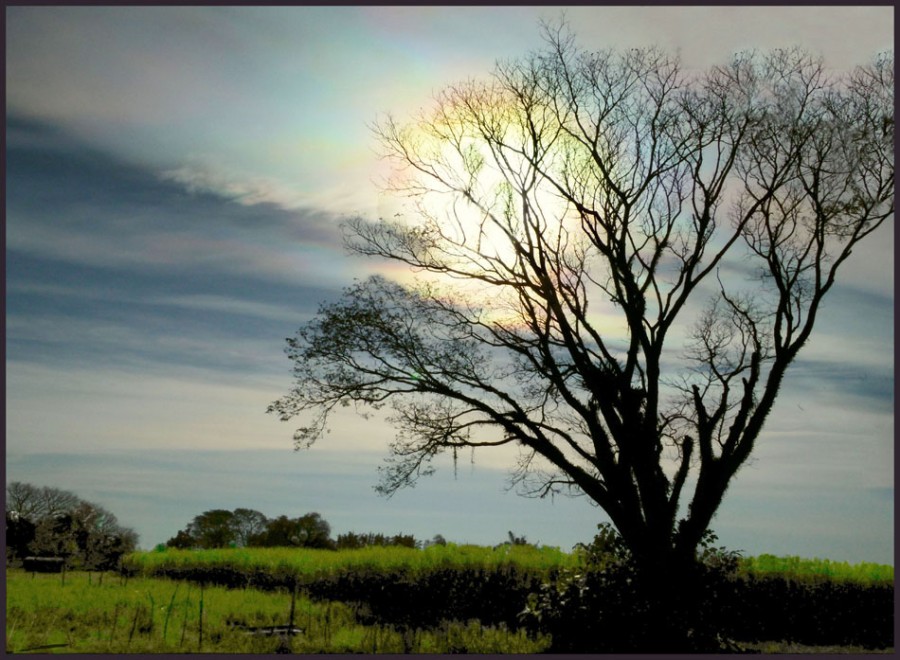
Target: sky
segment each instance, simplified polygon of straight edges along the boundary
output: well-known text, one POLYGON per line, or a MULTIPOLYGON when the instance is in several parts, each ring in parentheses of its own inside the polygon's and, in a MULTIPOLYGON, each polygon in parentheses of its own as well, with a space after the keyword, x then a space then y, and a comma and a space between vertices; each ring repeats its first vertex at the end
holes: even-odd
MULTIPOLYGON (((264 411, 291 387, 291 366, 283 352, 285 339, 356 279, 385 268, 343 250, 338 224, 349 216, 380 217, 393 203, 377 184, 384 170, 369 126, 385 113, 408 118, 448 84, 489 74, 497 60, 525 55, 539 43, 539 20, 560 18, 560 8, 536 7, 6 7, 6 479, 67 489, 110 510, 150 548, 177 534, 195 515, 212 508, 254 508, 271 517, 319 512, 337 533, 369 531, 486 544, 503 542, 508 532, 567 550, 592 538, 605 515, 585 499, 528 500, 509 488, 509 456, 485 451, 440 464, 437 474, 387 499, 373 491, 394 430, 384 422, 341 413, 329 435, 308 451, 293 452, 293 426, 264 411)), ((894 563, 893 219, 870 241, 858 247, 828 299, 812 340, 790 372, 750 464, 739 473, 712 525, 724 545, 751 555, 764 553, 894 563)), ((893 7, 571 7, 565 13, 584 48, 659 46, 678 53, 689 69, 725 62, 738 49, 801 46, 822 55, 830 68, 847 69, 893 46, 893 7)))

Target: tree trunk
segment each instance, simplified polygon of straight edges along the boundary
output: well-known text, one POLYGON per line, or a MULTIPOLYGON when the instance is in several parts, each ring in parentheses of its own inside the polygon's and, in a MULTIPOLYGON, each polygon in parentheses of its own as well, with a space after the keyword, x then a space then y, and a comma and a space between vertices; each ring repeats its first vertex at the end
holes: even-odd
POLYGON ((705 578, 707 573, 697 559, 697 549, 701 535, 696 535, 696 541, 688 542, 687 537, 668 526, 649 531, 645 526, 638 542, 629 543, 632 554, 634 613, 630 621, 631 630, 623 631, 621 652, 671 653, 676 652, 716 652, 721 650, 717 637, 717 631, 709 627, 709 617, 702 612, 710 584, 705 578))
POLYGON ((635 638, 640 646, 632 650, 653 653, 711 652, 719 650, 714 631, 703 630, 701 611, 705 586, 702 581, 700 568, 694 553, 687 555, 670 547, 665 551, 657 553, 654 557, 637 561, 635 585, 638 606, 635 618, 640 635, 635 638))

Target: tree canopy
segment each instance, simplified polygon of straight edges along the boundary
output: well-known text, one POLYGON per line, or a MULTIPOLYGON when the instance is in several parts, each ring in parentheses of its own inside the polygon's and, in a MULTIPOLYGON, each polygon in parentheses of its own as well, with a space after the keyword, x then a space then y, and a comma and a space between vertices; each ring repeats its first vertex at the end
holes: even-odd
POLYGON ((545 28, 546 47, 518 60, 498 64, 491 79, 450 86, 411 122, 385 117, 373 129, 395 173, 388 186, 404 200, 406 212, 374 222, 359 217, 346 223, 346 242, 351 251, 407 265, 417 276, 400 281, 377 276, 355 283, 287 341, 297 383, 268 409, 285 420, 304 419, 294 438, 298 449, 321 438, 336 406, 391 407, 396 434, 379 488, 389 494, 431 472, 433 459, 443 452, 513 445, 520 450, 514 476, 526 492, 543 496, 561 491, 588 496, 608 514, 636 558, 648 565, 668 566, 671 557, 692 558, 733 477, 752 453, 790 366, 812 333, 822 302, 854 248, 893 216, 893 55, 888 53, 841 74, 801 49, 738 53, 730 62, 701 71, 685 71, 676 57, 655 49, 581 51, 567 28, 545 28))

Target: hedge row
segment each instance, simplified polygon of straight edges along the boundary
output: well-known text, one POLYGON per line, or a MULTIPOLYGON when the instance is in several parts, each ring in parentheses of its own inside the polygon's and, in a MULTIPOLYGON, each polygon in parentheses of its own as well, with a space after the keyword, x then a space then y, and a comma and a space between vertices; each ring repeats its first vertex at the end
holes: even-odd
POLYGON ((547 573, 524 571, 511 566, 495 570, 446 568, 422 572, 401 569, 389 571, 353 571, 311 578, 284 571, 199 566, 195 567, 160 567, 149 572, 151 576, 238 588, 253 588, 265 590, 290 589, 295 587, 304 591, 312 598, 364 604, 358 611, 363 622, 414 627, 432 627, 444 620, 466 621, 476 619, 489 626, 504 623, 511 628, 519 628, 519 615, 529 594, 539 589, 547 573))
POLYGON ((416 576, 403 571, 380 574, 360 574, 348 573, 318 580, 306 588, 311 597, 347 602, 358 601, 367 603, 370 622, 421 628, 434 627, 444 620, 466 621, 476 619, 486 626, 506 625, 510 630, 520 627, 519 616, 530 593, 540 588, 543 577, 536 573, 529 573, 513 568, 492 571, 483 569, 440 569, 416 576))
POLYGON ((737 580, 734 596, 723 600, 723 618, 729 622, 731 636, 742 641, 782 640, 808 645, 850 645, 871 648, 888 648, 894 645, 894 590, 892 584, 870 585, 848 582, 798 581, 775 577, 751 578, 737 580))
MULTIPOLYGON (((414 574, 409 570, 345 572, 318 578, 302 578, 291 572, 223 567, 163 567, 151 572, 158 576, 237 588, 282 589, 302 588, 313 598, 354 603, 361 623, 376 623, 413 628, 432 628, 444 620, 466 621, 477 618, 486 626, 504 624, 513 630, 522 627, 555 635, 554 651, 581 652, 599 651, 604 645, 601 632, 628 625, 628 612, 618 610, 633 600, 625 583, 602 574, 584 574, 577 593, 570 587, 565 597, 554 600, 556 611, 539 618, 520 616, 529 601, 529 594, 555 592, 558 572, 527 571, 511 566, 497 570, 445 568, 414 574), (606 612, 606 622, 597 620, 595 612, 606 612)), ((793 581, 775 577, 743 577, 719 582, 708 603, 723 638, 745 642, 781 640, 809 645, 852 645, 875 649, 893 646, 893 585, 793 581)))

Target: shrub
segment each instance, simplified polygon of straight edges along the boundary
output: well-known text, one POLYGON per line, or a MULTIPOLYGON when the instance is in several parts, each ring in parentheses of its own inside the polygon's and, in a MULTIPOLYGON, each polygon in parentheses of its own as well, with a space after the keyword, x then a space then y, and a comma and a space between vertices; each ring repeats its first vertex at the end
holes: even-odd
POLYGON ((673 577, 671 591, 662 592, 654 579, 641 573, 623 540, 610 524, 601 524, 598 533, 590 544, 580 544, 576 549, 584 563, 584 569, 560 570, 555 580, 544 582, 537 591, 529 595, 521 620, 534 632, 549 633, 553 636, 552 652, 704 652, 732 650, 734 645, 722 637, 723 624, 719 603, 733 587, 728 579, 736 573, 739 554, 712 545, 718 539, 711 531, 705 535, 697 560, 688 574, 673 577))

